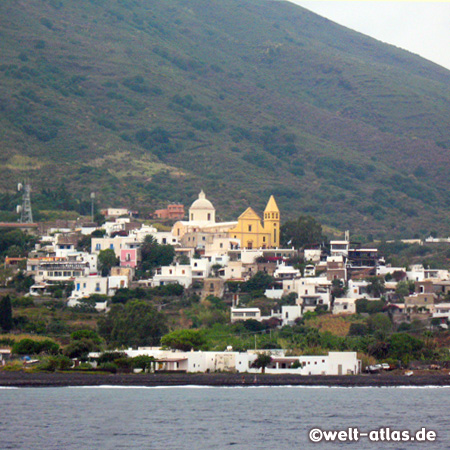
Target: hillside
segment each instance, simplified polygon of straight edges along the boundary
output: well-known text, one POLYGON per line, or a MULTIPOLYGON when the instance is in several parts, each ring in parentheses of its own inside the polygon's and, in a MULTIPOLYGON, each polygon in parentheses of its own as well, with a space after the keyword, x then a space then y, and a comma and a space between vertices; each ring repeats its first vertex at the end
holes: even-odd
POLYGON ((450 224, 447 212, 450 202, 450 71, 421 58, 342 27, 288 2, 257 0, 93 0, 3 0, 1 4, 0 127, 1 156, 0 177, 0 205, 4 218, 15 218, 11 212, 18 200, 14 190, 16 182, 28 177, 33 185, 34 210, 62 209, 89 212, 89 192, 95 191, 102 206, 129 206, 140 210, 144 215, 171 200, 190 204, 201 187, 216 206, 219 220, 233 219, 250 204, 260 210, 273 192, 285 218, 293 218, 301 213, 312 214, 326 225, 379 236, 426 234, 434 230, 446 235, 450 224))

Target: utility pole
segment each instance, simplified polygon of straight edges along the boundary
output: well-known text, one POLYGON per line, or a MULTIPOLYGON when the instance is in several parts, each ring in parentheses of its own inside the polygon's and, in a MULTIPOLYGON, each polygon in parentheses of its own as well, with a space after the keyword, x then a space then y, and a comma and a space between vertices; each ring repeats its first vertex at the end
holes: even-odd
POLYGON ((91 200, 91 219, 93 223, 94 221, 94 206, 95 196, 95 192, 91 192, 90 196, 91 200))

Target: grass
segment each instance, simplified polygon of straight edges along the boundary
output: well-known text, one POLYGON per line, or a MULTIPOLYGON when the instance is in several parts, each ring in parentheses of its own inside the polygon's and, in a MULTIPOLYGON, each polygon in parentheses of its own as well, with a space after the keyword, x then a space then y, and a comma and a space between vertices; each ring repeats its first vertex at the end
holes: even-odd
POLYGON ((337 336, 343 337, 347 336, 350 328, 351 322, 350 320, 344 317, 334 316, 328 314, 317 316, 307 320, 306 324, 308 327, 317 328, 321 332, 327 331, 337 336))

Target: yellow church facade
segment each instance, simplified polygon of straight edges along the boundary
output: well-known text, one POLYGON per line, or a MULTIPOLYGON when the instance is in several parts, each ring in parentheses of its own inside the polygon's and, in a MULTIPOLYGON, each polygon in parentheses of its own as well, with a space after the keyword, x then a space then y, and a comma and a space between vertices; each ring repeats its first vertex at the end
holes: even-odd
POLYGON ((230 238, 239 239, 241 244, 241 248, 245 248, 249 249, 256 248, 276 248, 280 246, 280 213, 274 197, 271 196, 264 211, 264 218, 262 221, 260 217, 250 206, 239 218, 237 225, 233 228, 228 230, 228 235, 230 238))

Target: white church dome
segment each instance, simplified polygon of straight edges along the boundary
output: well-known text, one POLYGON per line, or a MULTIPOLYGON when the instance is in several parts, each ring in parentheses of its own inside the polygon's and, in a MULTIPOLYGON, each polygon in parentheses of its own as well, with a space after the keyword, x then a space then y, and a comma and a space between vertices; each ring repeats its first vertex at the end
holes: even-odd
POLYGON ((203 190, 202 190, 199 195, 198 199, 194 201, 190 208, 190 210, 215 210, 214 206, 212 204, 209 200, 207 200, 203 190))

